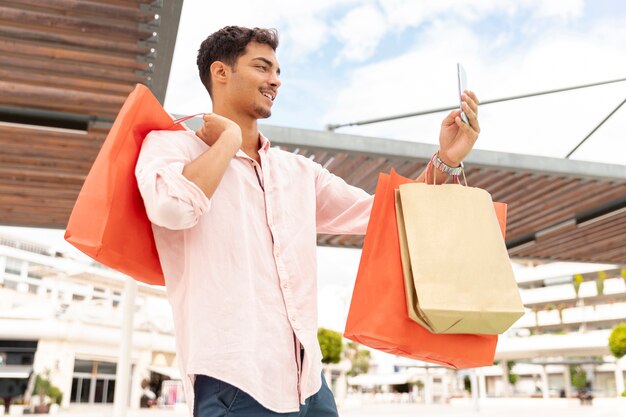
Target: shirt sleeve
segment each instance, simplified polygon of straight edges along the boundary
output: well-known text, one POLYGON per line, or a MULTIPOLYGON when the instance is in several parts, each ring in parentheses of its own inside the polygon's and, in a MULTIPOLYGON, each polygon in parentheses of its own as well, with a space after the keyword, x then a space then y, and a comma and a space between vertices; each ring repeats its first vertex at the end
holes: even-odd
POLYGON ((183 167, 192 160, 182 142, 186 139, 183 132, 161 131, 152 131, 145 137, 137 163, 135 173, 139 189, 142 196, 148 217, 153 224, 173 230, 180 230, 192 227, 199 221, 200 217, 210 209, 211 202, 199 187, 182 175, 183 167))
POLYGON ((317 169, 316 182, 316 218, 317 232, 325 234, 365 234, 369 220, 374 197, 363 190, 348 184, 341 178, 333 174, 318 164, 315 164, 317 169))

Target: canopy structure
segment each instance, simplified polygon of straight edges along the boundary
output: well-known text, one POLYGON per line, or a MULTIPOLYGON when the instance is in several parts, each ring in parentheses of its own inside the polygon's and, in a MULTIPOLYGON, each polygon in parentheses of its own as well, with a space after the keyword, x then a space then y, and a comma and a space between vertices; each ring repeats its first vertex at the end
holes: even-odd
MULTIPOLYGON (((164 99, 183 0, 58 0, 47 2, 32 0, 6 0, 0 6, 0 225, 64 228, 84 180, 124 99, 137 82, 147 84, 162 103, 164 99)), ((626 264, 626 166, 473 150, 468 159, 466 173, 469 185, 486 189, 497 200, 510 204, 506 242, 511 256, 517 258, 626 264)), ((359 136, 263 125, 263 131, 277 147, 312 158, 349 183, 373 193, 379 173, 395 169, 404 176, 417 178, 436 148, 431 145, 359 136)), ((319 245, 357 248, 362 245, 363 237, 319 235, 319 245)), ((201 121, 192 119, 188 124, 193 128, 201 121)))
MULTIPOLYGON (((508 203, 508 214, 506 244, 512 257, 551 260, 626 264, 626 166, 612 165, 544 157, 473 150, 466 162, 466 175, 469 185, 483 188, 491 193, 494 200, 508 203)), ((424 168, 437 147, 431 145, 325 132, 270 126, 263 126, 262 131, 275 144, 286 150, 310 157, 350 183, 371 193, 375 191, 378 174, 393 169, 405 177, 416 178, 424 168)), ((363 236, 341 236, 319 235, 317 240, 320 245, 348 247, 361 247, 363 236)), ((197 127, 198 120, 192 120, 189 127, 197 127)))

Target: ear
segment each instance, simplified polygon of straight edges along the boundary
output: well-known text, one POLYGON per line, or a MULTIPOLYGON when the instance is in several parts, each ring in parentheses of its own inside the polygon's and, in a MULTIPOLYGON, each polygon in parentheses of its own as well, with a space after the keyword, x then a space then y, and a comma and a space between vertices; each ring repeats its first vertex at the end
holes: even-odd
POLYGON ((212 83, 220 83, 222 84, 226 82, 228 76, 230 71, 230 67, 226 64, 220 61, 216 61, 211 64, 210 69, 212 79, 212 83))

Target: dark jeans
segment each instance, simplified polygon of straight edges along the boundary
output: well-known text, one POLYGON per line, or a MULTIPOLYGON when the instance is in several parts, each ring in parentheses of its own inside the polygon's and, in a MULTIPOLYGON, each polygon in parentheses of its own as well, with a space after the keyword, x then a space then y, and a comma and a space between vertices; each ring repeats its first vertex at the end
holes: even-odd
POLYGON ((194 385, 195 401, 193 417, 338 417, 337 409, 333 395, 328 386, 322 374, 322 387, 317 393, 306 399, 305 405, 300 405, 300 412, 279 413, 269 410, 261 405, 247 393, 227 383, 205 375, 197 375, 194 385))

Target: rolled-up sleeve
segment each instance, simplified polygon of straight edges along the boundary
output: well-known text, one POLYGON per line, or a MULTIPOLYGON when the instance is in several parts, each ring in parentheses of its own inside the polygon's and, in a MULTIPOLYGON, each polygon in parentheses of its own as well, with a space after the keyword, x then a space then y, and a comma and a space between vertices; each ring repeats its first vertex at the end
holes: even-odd
POLYGON ((161 131, 153 131, 145 138, 137 163, 135 173, 139 189, 142 196, 148 217, 155 225, 174 230, 186 229, 195 225, 203 214, 210 209, 211 202, 198 186, 183 176, 182 172, 186 164, 192 161, 185 147, 183 132, 161 131))
POLYGON ((348 184, 341 178, 331 173, 316 163, 316 225, 318 233, 337 234, 365 234, 369 220, 374 197, 363 190, 348 184))

